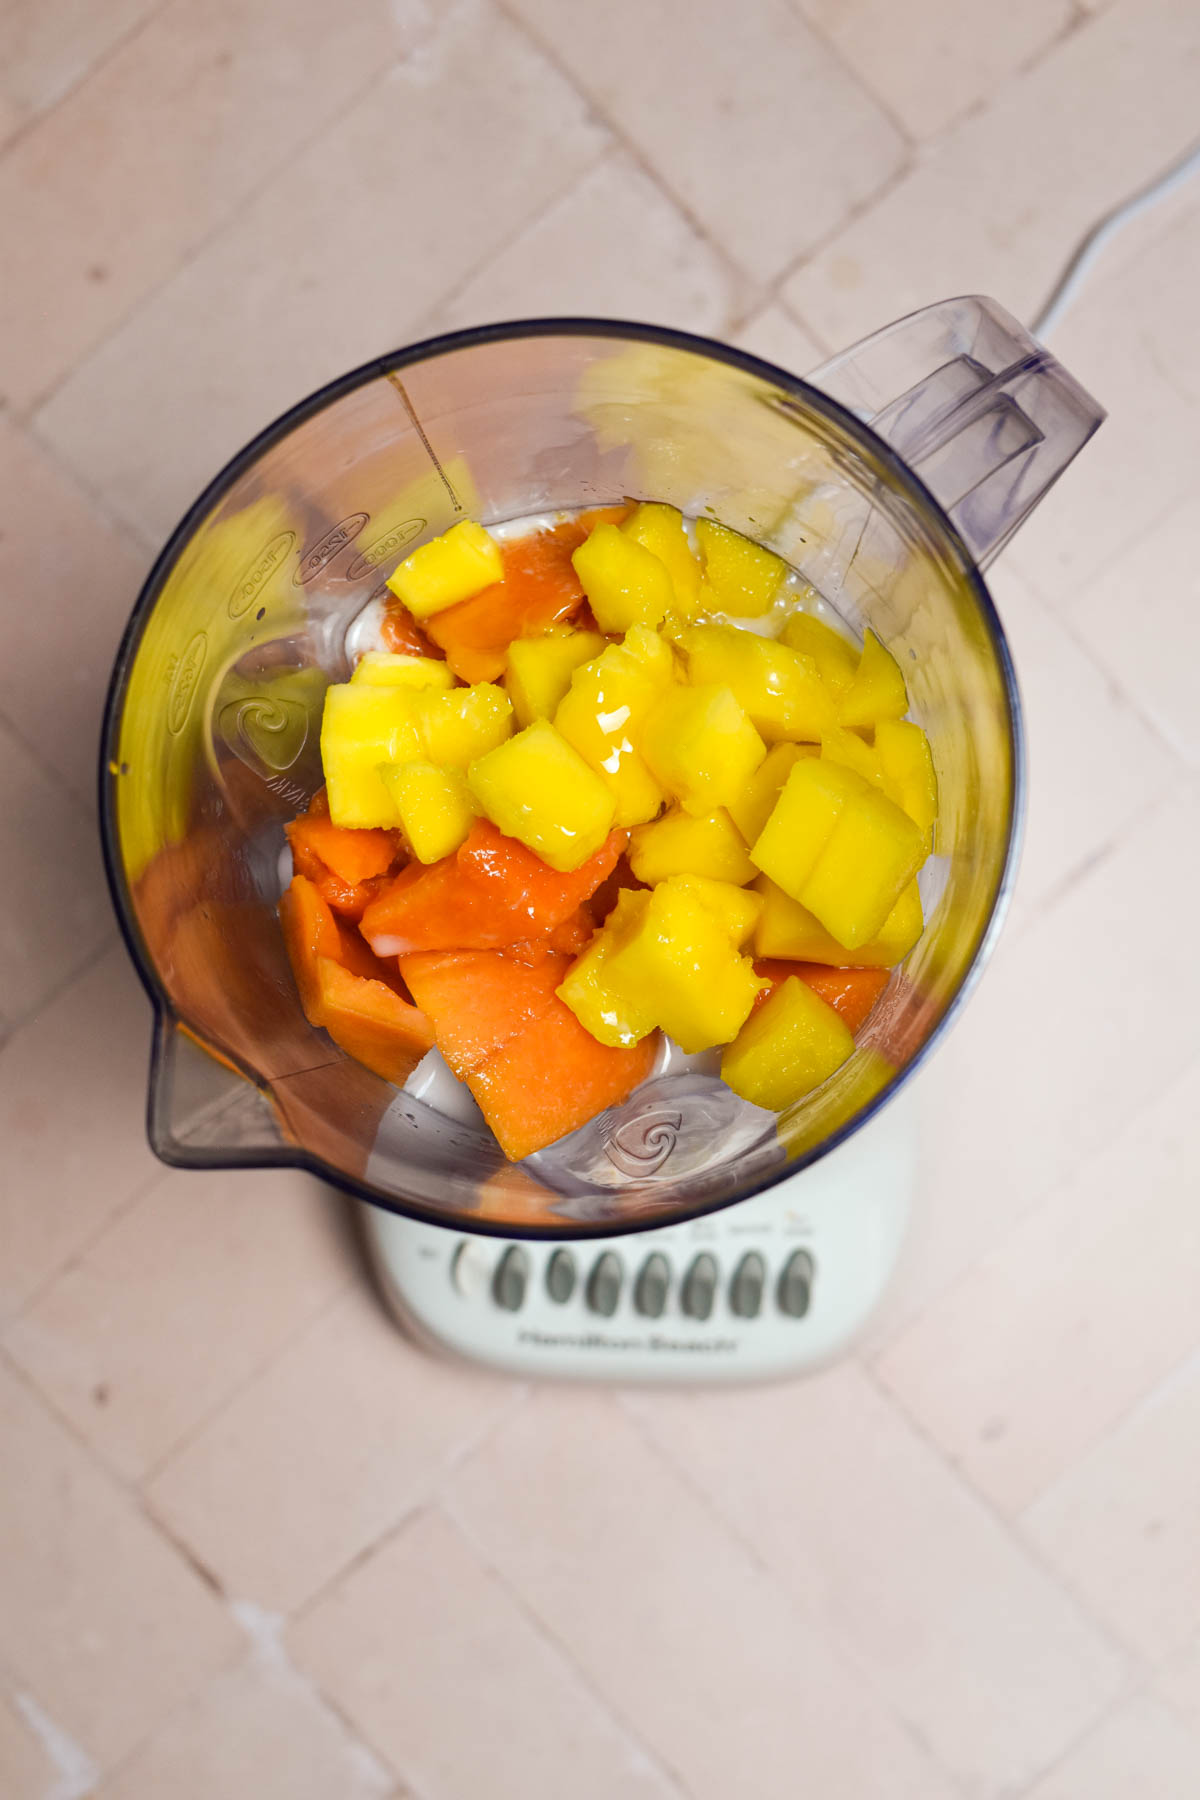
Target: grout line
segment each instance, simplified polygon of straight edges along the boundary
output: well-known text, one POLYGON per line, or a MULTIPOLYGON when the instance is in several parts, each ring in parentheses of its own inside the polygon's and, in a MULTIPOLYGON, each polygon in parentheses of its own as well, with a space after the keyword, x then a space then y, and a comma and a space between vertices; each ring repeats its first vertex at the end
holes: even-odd
POLYGON ((89 85, 93 79, 166 10, 170 0, 153 0, 146 13, 122 32, 48 104, 22 121, 0 149, 0 164, 10 151, 34 131, 54 116, 58 109, 89 85))
POLYGON ((842 49, 836 41, 816 19, 810 16, 800 0, 786 0, 788 9, 800 24, 809 31, 862 96, 872 104, 891 126, 905 147, 910 151, 918 149, 920 141, 916 139, 893 109, 889 99, 878 91, 874 84, 842 49))
MULTIPOLYGON (((836 224, 816 239, 779 271, 775 279, 777 290, 782 297, 784 290, 800 272, 824 254, 854 224, 878 205, 890 198, 893 192, 903 184, 918 166, 918 158, 910 152, 872 192, 852 204, 836 224)), ((808 330, 824 346, 827 342, 825 336, 804 321, 808 330)), ((880 326, 892 322, 881 319, 880 326)))

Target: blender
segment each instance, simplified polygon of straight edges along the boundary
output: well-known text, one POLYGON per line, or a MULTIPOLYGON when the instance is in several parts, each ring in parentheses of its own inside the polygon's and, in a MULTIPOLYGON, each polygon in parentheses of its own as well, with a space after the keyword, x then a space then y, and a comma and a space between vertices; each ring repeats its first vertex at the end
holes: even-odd
POLYGON ((156 1154, 178 1167, 304 1167, 362 1200, 367 1241, 386 1296, 408 1331, 429 1346, 519 1373, 624 1380, 744 1380, 801 1371, 840 1352, 873 1310, 895 1265, 912 1196, 915 1140, 909 1084, 966 999, 998 930, 1014 874, 1024 785, 1019 704, 1009 652, 981 572, 1104 417, 1069 374, 993 301, 949 300, 894 323, 800 380, 748 354, 677 331, 606 320, 542 319, 455 332, 363 365, 292 408, 235 457, 189 510, 151 570, 118 651, 104 726, 101 809, 107 871, 125 939, 156 1009, 147 1128, 156 1154), (510 1165, 434 1051, 400 1090, 348 1057, 303 1017, 274 910, 288 873, 283 828, 322 784, 318 732, 325 688, 350 674, 347 635, 407 551, 467 516, 487 525, 626 499, 666 500, 691 517, 706 512, 779 553, 856 634, 870 625, 903 665, 914 718, 928 734, 939 785, 938 843, 920 878, 927 927, 860 1032, 854 1055, 815 1093, 777 1117, 738 1099, 702 1059, 671 1063, 621 1104, 519 1165, 510 1165))

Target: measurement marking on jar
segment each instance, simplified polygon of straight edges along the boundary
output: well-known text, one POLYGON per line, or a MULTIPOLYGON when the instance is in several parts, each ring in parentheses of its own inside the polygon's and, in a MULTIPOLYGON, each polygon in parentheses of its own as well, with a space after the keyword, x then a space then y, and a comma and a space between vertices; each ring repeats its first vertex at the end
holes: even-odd
POLYGON ((350 515, 337 523, 310 549, 305 552, 293 577, 294 586, 305 586, 317 578, 337 556, 350 545, 369 521, 369 514, 363 512, 350 515))
POLYGON ((227 604, 228 617, 235 620, 244 615, 254 603, 272 577, 289 555, 296 542, 296 533, 287 529, 268 542, 247 567, 231 592, 227 604))
POLYGON ((455 513, 461 514, 464 510, 461 502, 417 415, 405 387, 398 374, 389 370, 386 377, 399 394, 406 411, 447 493, 455 513))

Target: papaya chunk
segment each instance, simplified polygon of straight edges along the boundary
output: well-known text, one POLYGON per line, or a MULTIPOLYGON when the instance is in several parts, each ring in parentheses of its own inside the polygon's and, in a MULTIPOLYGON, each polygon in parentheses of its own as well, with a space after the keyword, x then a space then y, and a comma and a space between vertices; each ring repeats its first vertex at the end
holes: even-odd
POLYGON ((425 620, 426 633, 439 645, 453 671, 468 683, 497 680, 504 671, 508 646, 517 637, 535 635, 577 611, 584 601, 583 589, 571 563, 571 554, 588 534, 577 520, 499 544, 504 571, 503 580, 425 620))
POLYGON ((815 993, 836 1011, 852 1033, 857 1032, 865 1022, 888 982, 891 971, 884 969, 834 967, 822 964, 774 959, 759 959, 754 962, 754 973, 770 983, 757 996, 754 1005, 756 1010, 777 986, 790 976, 797 976, 815 993))
POLYGON ((455 1075, 463 1079, 549 1007, 570 963, 567 955, 547 956, 534 966, 522 964, 501 951, 421 952, 402 958, 400 969, 415 1001, 432 1023, 438 1048, 455 1075))
POLYGON ((395 653, 441 658, 443 654, 440 648, 434 647, 404 603, 388 594, 380 633, 384 648, 395 653))
POLYGON ((285 830, 294 852, 297 841, 302 843, 346 886, 356 886, 368 879, 385 873, 401 854, 392 833, 386 830, 337 827, 327 816, 309 814, 288 824, 285 830))
POLYGON ((326 957, 316 958, 316 1020, 341 1049, 387 1080, 401 1086, 434 1043, 433 1028, 426 1015, 382 982, 356 976, 338 962, 326 957))
POLYGON ((319 989, 317 966, 321 958, 337 960, 341 957, 341 942, 337 924, 332 911, 318 887, 303 875, 296 875, 280 898, 279 915, 285 945, 305 1015, 313 1025, 318 1023, 319 989))
POLYGON ((489 821, 480 820, 454 855, 434 864, 404 869, 373 899, 362 916, 361 931, 377 954, 387 956, 425 950, 499 949, 526 939, 546 936, 576 912, 615 865, 626 843, 626 833, 613 831, 597 852, 578 869, 562 874, 551 869, 522 844, 501 834, 489 821))
POLYGON ((621 1102, 650 1072, 656 1051, 657 1033, 628 1049, 600 1045, 558 999, 467 1075, 468 1086, 506 1157, 515 1163, 580 1127, 608 1107, 621 1102))

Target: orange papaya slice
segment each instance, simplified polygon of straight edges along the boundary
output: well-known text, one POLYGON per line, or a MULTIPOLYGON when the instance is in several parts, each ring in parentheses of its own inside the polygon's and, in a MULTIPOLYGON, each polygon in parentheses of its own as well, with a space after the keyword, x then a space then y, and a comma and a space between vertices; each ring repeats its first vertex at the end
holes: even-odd
POLYGON ((337 827, 329 817, 309 813, 284 826, 294 854, 298 842, 321 861, 341 883, 352 888, 373 877, 386 873, 401 853, 396 838, 387 830, 337 827))
POLYGON ((358 977, 332 958, 320 956, 316 959, 316 1020, 345 1052, 385 1079, 401 1085, 435 1042, 431 1023, 419 1009, 402 999, 391 987, 380 981, 358 977))
POLYGON ((438 1048, 455 1075, 462 1079, 549 1008, 570 964, 567 955, 549 956, 531 968, 498 951, 420 952, 401 959, 400 970, 417 1005, 431 1020, 438 1048))

